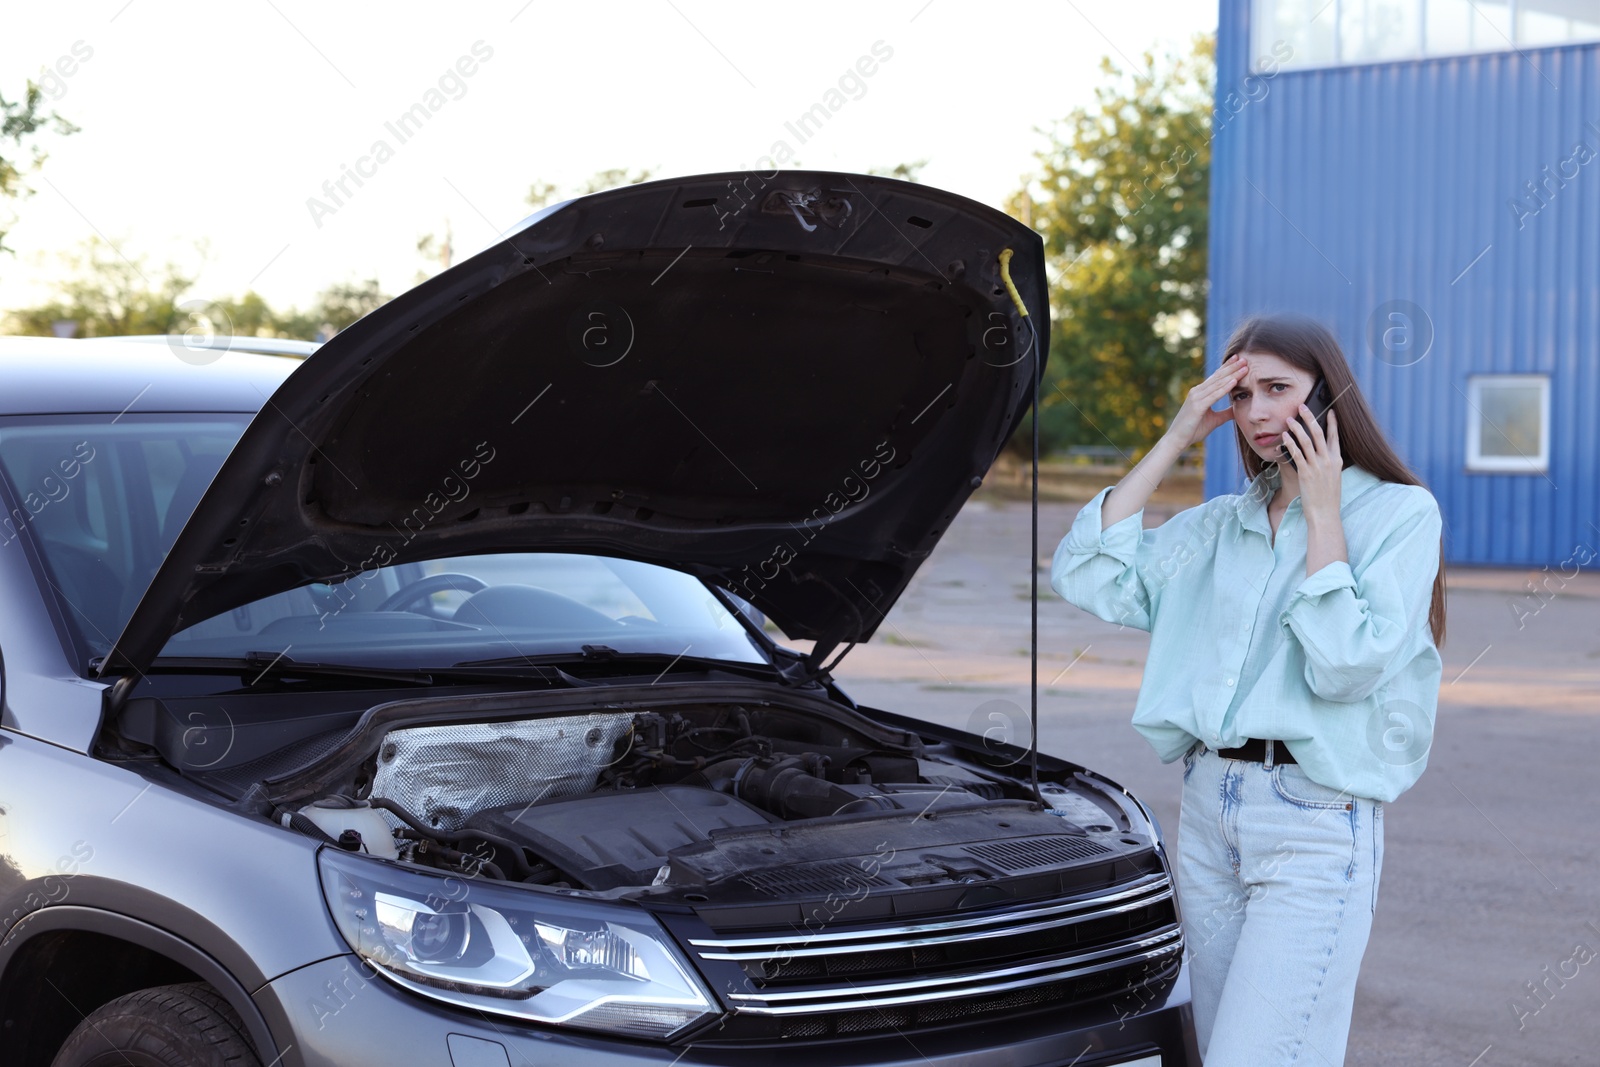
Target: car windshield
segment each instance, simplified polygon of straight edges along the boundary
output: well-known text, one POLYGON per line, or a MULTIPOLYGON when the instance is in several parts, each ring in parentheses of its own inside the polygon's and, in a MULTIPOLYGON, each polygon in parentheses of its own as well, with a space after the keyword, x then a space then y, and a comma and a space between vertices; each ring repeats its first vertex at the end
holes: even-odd
MULTIPOLYGON (((462 663, 585 654, 630 653, 762 663, 766 657, 738 619, 694 576, 647 563, 592 555, 526 552, 437 559, 369 569, 335 584, 310 584, 255 601, 175 633, 162 651, 162 657, 235 659, 260 654, 301 662, 440 668, 462 663)), ((91 657, 108 653, 201 496, 249 421, 244 414, 126 415, 31 417, 0 420, 0 459, 11 498, 0 526, 0 550, 28 534, 43 556, 44 576, 76 637, 91 657)))
POLYGON ((312 584, 258 600, 180 631, 164 646, 162 657, 240 658, 251 654, 312 662, 430 669, 495 660, 514 664, 551 656, 616 653, 766 662, 743 626, 698 578, 651 564, 600 556, 557 553, 497 553, 372 568, 336 584, 312 584))

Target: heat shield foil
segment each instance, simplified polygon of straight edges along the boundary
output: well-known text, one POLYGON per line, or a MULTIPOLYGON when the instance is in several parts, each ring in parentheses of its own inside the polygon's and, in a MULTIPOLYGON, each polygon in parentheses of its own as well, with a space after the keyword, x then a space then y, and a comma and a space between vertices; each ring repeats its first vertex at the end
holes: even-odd
POLYGON ((587 793, 595 787, 600 771, 617 757, 617 743, 629 734, 633 717, 611 713, 525 721, 408 728, 390 731, 381 744, 372 795, 396 802, 431 827, 454 831, 476 811, 587 793))

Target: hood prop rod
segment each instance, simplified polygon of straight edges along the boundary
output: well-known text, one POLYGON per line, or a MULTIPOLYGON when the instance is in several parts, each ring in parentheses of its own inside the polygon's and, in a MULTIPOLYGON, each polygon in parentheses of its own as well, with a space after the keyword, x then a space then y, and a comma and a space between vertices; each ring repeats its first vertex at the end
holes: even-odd
POLYGON ((1010 275, 1009 264, 1014 252, 1006 247, 999 254, 999 269, 1001 278, 1024 323, 1029 327, 1032 342, 1031 469, 1030 611, 1030 743, 1028 756, 1030 767, 1029 785, 1035 802, 1042 805, 1043 801, 1038 782, 1038 636, 1039 443, 1039 394, 1042 371, 1037 331, 1032 322, 1027 308, 1010 275))

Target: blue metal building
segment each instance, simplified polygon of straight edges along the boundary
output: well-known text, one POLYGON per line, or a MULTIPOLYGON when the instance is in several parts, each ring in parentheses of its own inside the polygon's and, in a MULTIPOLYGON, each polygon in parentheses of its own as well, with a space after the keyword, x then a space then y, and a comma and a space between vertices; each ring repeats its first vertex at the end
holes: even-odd
MULTIPOLYGON (((1212 166, 1208 364, 1214 370, 1232 327, 1252 311, 1293 310, 1313 315, 1333 328, 1390 440, 1435 494, 1443 510, 1448 561, 1572 569, 1600 555, 1600 0, 1220 0, 1212 166)), ((1217 433, 1207 445, 1206 495, 1238 491, 1245 479, 1230 435, 1217 433)))

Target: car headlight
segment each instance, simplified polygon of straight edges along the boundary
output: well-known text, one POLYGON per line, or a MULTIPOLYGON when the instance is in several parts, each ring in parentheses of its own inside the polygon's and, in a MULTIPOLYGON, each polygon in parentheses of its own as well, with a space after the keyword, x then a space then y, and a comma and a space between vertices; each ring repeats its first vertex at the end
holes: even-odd
POLYGON ((663 1039, 718 1009, 655 919, 640 909, 594 902, 537 890, 419 872, 328 848, 318 855, 324 893, 337 928, 355 952, 392 981, 419 994, 454 1005, 540 1023, 585 1028, 632 1037, 663 1039))

